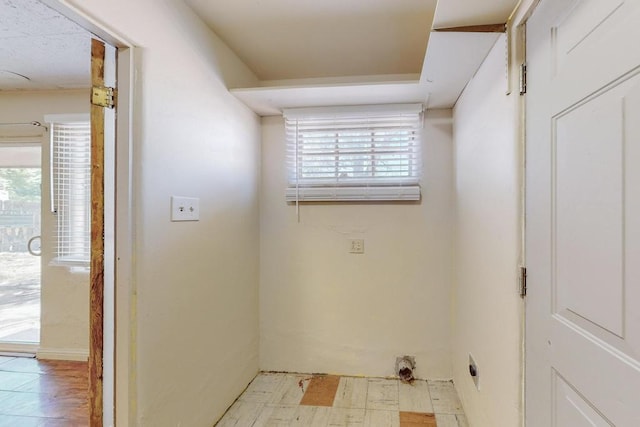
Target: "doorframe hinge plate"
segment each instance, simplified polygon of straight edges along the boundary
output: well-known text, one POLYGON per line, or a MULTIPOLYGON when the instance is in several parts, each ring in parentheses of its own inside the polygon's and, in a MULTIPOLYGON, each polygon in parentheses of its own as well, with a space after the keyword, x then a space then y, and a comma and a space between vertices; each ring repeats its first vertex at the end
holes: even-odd
POLYGON ((527 294, 527 268, 525 267, 520 267, 519 284, 519 292, 521 297, 524 298, 527 294))
POLYGON ((527 93, 527 66, 526 62, 520 65, 519 76, 519 95, 523 95, 527 93))
POLYGON ((93 86, 92 91, 91 101, 92 105, 113 109, 116 103, 116 93, 115 89, 111 87, 107 87, 93 86))

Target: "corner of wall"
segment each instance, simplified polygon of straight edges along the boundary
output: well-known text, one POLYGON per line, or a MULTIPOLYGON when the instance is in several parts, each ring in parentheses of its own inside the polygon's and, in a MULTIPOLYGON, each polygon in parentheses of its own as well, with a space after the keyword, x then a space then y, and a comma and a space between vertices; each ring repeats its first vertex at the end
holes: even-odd
POLYGON ((518 126, 517 101, 515 94, 507 95, 506 62, 507 37, 502 35, 474 77, 465 89, 454 110, 455 194, 455 246, 452 309, 453 336, 452 357, 454 380, 470 423, 475 427, 510 427, 519 425, 521 420, 521 332, 522 305, 516 288, 518 267, 521 255, 521 151, 517 130, 518 126), (479 371, 479 388, 475 386, 468 372, 469 354, 473 355, 479 371))

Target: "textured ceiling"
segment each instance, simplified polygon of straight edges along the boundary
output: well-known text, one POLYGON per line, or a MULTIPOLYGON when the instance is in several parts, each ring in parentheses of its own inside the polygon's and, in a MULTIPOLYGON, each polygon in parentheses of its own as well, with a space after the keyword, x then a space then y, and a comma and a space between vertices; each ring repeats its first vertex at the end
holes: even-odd
POLYGON ((0 0, 0 90, 36 90, 89 87, 90 79, 90 33, 58 13, 36 0, 0 0))
POLYGON ((237 0, 231 1, 185 0, 208 25, 230 46, 261 80, 320 78, 346 76, 420 73, 423 62, 437 0, 237 0))

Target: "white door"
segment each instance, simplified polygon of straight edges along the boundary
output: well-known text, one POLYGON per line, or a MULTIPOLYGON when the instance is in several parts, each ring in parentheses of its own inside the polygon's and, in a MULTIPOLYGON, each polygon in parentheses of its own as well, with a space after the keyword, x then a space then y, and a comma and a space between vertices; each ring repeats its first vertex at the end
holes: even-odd
POLYGON ((529 293, 526 304, 526 427, 640 426, 640 0, 542 0, 527 24, 527 59, 528 63, 526 197, 527 234, 526 241, 529 293))

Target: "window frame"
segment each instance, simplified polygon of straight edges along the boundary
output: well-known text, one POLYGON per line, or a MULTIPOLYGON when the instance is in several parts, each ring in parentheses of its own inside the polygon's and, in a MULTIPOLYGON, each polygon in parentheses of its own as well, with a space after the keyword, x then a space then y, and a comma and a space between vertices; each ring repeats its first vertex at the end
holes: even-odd
POLYGON ((90 118, 89 114, 53 114, 45 116, 45 121, 49 124, 50 142, 49 150, 50 210, 56 219, 53 235, 53 257, 49 265, 65 266, 73 269, 78 268, 85 270, 89 267, 91 246, 91 139, 90 118), (71 164, 71 158, 65 154, 59 153, 59 146, 62 142, 57 137, 57 130, 61 127, 74 127, 80 125, 82 137, 73 141, 75 148, 81 150, 78 155, 83 162, 80 166, 71 164), (79 225, 73 223, 79 221, 79 225))
POLYGON ((422 157, 422 150, 423 104, 394 104, 390 105, 328 107, 285 109, 283 113, 287 145, 287 157, 288 185, 285 199, 289 202, 312 201, 371 201, 420 200, 420 188, 422 157), (331 166, 331 156, 336 159, 331 166), (379 166, 386 162, 385 168, 379 166))

